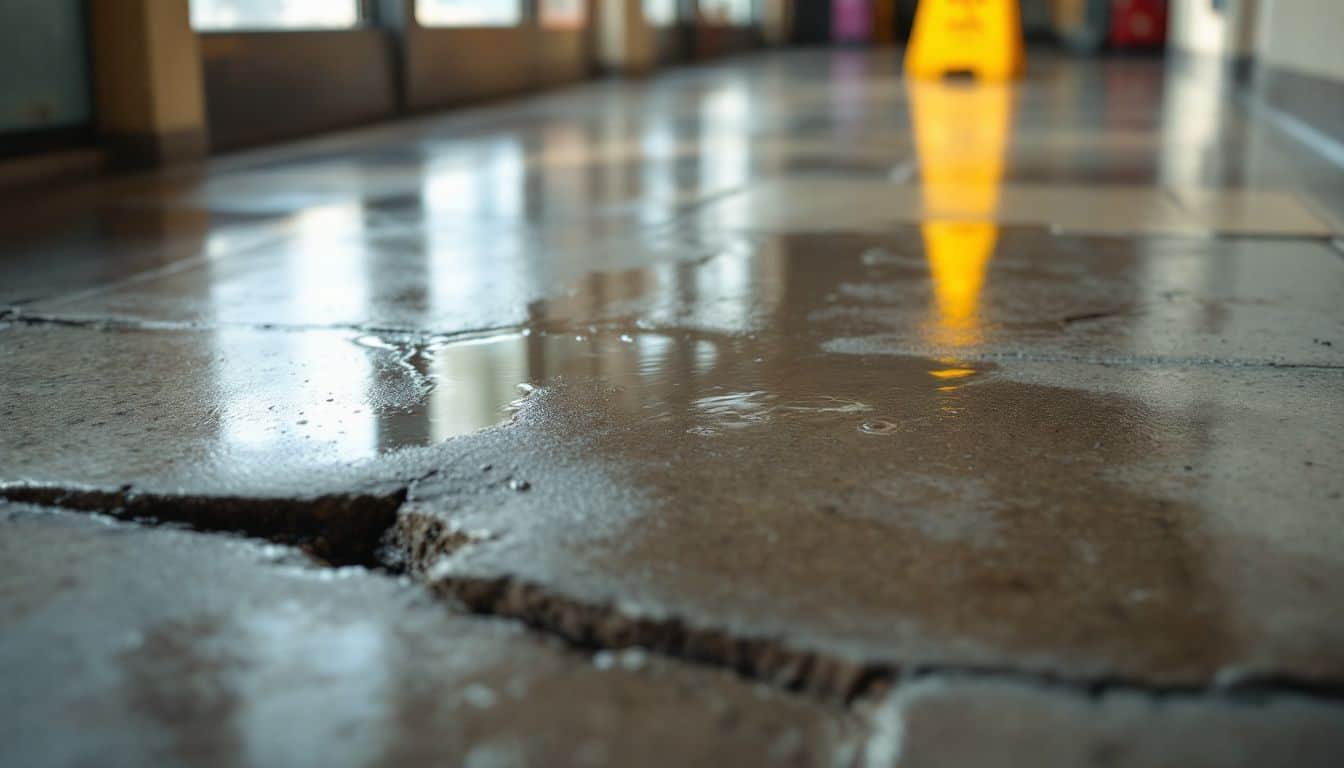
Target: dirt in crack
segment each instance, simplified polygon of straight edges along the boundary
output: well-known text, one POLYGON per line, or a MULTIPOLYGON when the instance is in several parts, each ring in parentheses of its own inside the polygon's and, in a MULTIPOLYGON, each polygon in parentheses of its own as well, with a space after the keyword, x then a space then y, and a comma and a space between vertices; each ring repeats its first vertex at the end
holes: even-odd
POLYGON ((300 548, 323 563, 335 566, 355 565, 385 567, 380 551, 385 533, 392 528, 407 491, 403 489, 384 494, 336 494, 297 498, 178 495, 139 492, 131 488, 114 489, 73 489, 49 486, 16 485, 0 487, 0 499, 66 509, 99 513, 126 520, 181 524, 200 531, 236 533, 300 548))

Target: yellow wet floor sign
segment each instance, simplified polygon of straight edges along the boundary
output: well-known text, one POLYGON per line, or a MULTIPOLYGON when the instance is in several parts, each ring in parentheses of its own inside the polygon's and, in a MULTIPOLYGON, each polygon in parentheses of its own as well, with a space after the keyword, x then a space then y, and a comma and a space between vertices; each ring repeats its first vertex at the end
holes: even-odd
POLYGON ((1021 76, 1025 63, 1018 0, 920 0, 910 44, 905 59, 905 71, 909 77, 920 79, 940 78, 950 73, 970 73, 983 80, 1005 80, 1021 76))

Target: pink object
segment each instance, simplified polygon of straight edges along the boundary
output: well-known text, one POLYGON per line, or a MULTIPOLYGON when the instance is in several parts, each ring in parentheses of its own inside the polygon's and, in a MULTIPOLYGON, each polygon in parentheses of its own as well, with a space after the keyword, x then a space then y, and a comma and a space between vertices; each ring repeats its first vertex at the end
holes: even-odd
POLYGON ((871 0, 832 0, 832 31, 834 42, 869 42, 872 37, 872 22, 873 16, 871 0))

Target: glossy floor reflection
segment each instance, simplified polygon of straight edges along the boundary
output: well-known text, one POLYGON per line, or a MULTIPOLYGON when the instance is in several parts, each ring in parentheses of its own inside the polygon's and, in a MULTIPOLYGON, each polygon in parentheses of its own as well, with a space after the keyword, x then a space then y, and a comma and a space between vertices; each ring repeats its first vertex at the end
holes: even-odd
MULTIPOLYGON (((212 510, 211 505, 281 503, 309 553, 360 510, 331 499, 389 497, 401 505, 386 538, 366 543, 419 587, 362 573, 359 589, 411 595, 376 611, 332 577, 300 590, 331 613, 267 619, 269 637, 289 648, 313 625, 352 641, 320 675, 356 698, 368 674, 405 678, 405 662, 367 661, 371 646, 417 648, 413 628, 471 639, 455 651, 491 681, 438 670, 408 700, 387 684, 367 700, 382 735, 421 755, 442 718, 405 715, 429 699, 482 703, 533 680, 601 702, 601 722, 529 733, 504 729, 512 708, 453 732, 446 754, 569 755, 575 765, 620 755, 606 702, 700 689, 746 731, 695 725, 696 696, 669 698, 661 715, 710 736, 687 756, 750 755, 772 763, 932 765, 953 731, 968 762, 1049 740, 1048 759, 1063 766, 1143 732, 1161 735, 1125 758, 1141 766, 1216 754, 1210 764, 1329 764, 1341 747, 1344 442, 1344 174, 1233 98, 1219 72, 1140 59, 1082 61, 1040 53, 1019 85, 906 84, 893 53, 802 51, 746 57, 635 82, 601 82, 511 102, 221 158, 204 168, 109 180, 6 206, 1 214, 0 494, 124 516, 137 509, 212 510), (525 622, 533 633, 604 652, 587 661, 520 643, 517 686, 464 608, 525 622), (747 683, 691 679, 687 659, 797 692, 805 706, 751 700, 747 683), (614 683, 594 674, 631 646, 666 659, 614 683), (1269 703, 1261 720, 1241 691, 1253 683, 1269 703), (1244 743, 1236 756, 1213 738, 1233 726, 1244 743), (1108 699, 1084 695, 1102 684, 1123 689, 1108 699)), ((197 636, 184 595, 142 575, 200 560, 251 571, 207 537, 146 533, 140 559, 117 537, 5 501, 7 534, 86 564, 68 597, 57 576, 23 582, 0 599, 29 617, 0 660, 18 670, 43 643, 63 642, 60 615, 81 601, 126 600, 126 627, 220 663, 203 691, 242 690, 240 708, 262 710, 279 702, 197 636), (93 589, 108 578, 131 586, 125 599, 93 589)), ((15 762, 42 762, 111 745, 143 757, 163 738, 201 738, 200 725, 154 710, 158 725, 126 741, 109 730, 16 742, 15 762)), ((211 610, 212 637, 255 636, 251 612, 285 613, 257 595, 285 575, 260 569, 211 610)), ((81 694, 109 713, 150 689, 106 674, 81 694)), ((271 732, 238 714, 232 726, 262 763, 284 753, 271 732)), ((261 649, 244 656, 279 681, 318 674, 261 649)), ((176 675, 177 650, 157 662, 131 651, 133 674, 152 681, 176 675)), ((312 728, 338 730, 354 709, 313 706, 312 728)), ((118 652, 96 647, 87 664, 105 672, 118 652)), ((266 537, 254 520, 232 527, 266 537)))

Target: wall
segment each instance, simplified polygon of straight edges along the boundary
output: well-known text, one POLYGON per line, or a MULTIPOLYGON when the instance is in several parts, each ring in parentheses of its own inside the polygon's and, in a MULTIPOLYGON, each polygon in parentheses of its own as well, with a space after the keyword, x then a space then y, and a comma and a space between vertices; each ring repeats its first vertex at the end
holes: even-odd
MULTIPOLYGON (((203 117, 201 58, 199 43, 193 36, 185 33, 190 27, 188 7, 185 3, 166 3, 161 1, 149 5, 146 12, 147 30, 151 55, 150 72, 155 84, 153 103, 155 124, 159 130, 166 132, 199 130, 203 117)), ((118 7, 128 7, 125 2, 118 7)))
POLYGON ((201 36, 207 114, 212 149, 219 151, 365 123, 395 115, 397 110, 393 54, 389 34, 377 29, 248 33, 210 33, 201 36))
POLYGON ((636 75, 646 73, 659 63, 665 38, 660 35, 660 28, 656 28, 646 22, 641 0, 603 0, 598 5, 595 59, 603 71, 636 75))
POLYGON ((588 36, 583 30, 543 28, 535 25, 503 28, 425 28, 414 26, 406 34, 404 86, 408 111, 419 112, 509 95, 580 79, 588 74, 590 58, 588 36))
POLYGON ((1168 33, 1169 44, 1177 49, 1187 53, 1222 56, 1233 58, 1248 56, 1254 53, 1255 39, 1254 30, 1258 16, 1258 0, 1224 0, 1224 8, 1216 11, 1211 0, 1172 0, 1168 33))
POLYGON ((1261 0, 1261 19, 1254 37, 1257 56, 1255 76, 1255 90, 1259 99, 1339 146, 1344 146, 1344 3, 1339 0, 1261 0))
POLYGON ((831 39, 831 29, 832 13, 830 0, 796 0, 794 7, 794 23, 792 31, 792 43, 804 45, 822 45, 829 44, 831 39))
POLYGON ((690 56, 693 39, 693 32, 688 31, 689 28, 677 25, 652 28, 656 52, 656 62, 661 65, 665 65, 687 60, 690 56))
POLYGON ((1171 45, 1184 52, 1232 57, 1255 57, 1261 65, 1322 78, 1344 80, 1344 3, 1339 0, 1224 0, 1224 11, 1215 11, 1211 0, 1172 0, 1169 35, 1171 45))
MULTIPOLYGON (((83 124, 77 139, 102 153, 115 167, 146 167, 198 160, 209 151, 229 150, 556 86, 588 77, 595 73, 605 30, 603 11, 618 6, 637 11, 643 0, 579 0, 587 10, 587 24, 528 22, 509 28, 425 28, 415 23, 412 0, 362 0, 370 21, 356 29, 247 31, 198 33, 190 26, 188 0, 0 0, 0 156, 25 157, 73 141, 62 131, 59 145, 29 143, 27 128, 83 124)), ((622 35, 618 49, 638 48, 634 71, 643 71, 660 63, 710 57, 756 47, 761 41, 761 29, 686 22, 661 30, 650 29, 632 12, 623 21, 641 31, 622 35)), ((769 0, 777 15, 787 0, 769 0)), ((783 21, 776 19, 775 37, 783 34, 783 21)))
POLYGON ((696 59, 708 59, 749 50, 759 44, 759 33, 756 27, 729 26, 699 23, 694 28, 695 54, 696 59))
POLYGON ((190 28, 187 3, 164 0, 88 0, 87 7, 99 144, 107 150, 115 166, 142 167, 197 160, 206 153, 207 141, 200 50, 197 37, 190 28))
POLYGON ((1344 3, 1339 0, 1225 0, 1226 10, 1215 13, 1209 0, 1173 0, 1170 39, 1172 48, 1208 60, 1217 57, 1237 63, 1236 71, 1248 70, 1256 99, 1335 141, 1344 143, 1344 42, 1344 3))
POLYGON ((0 2, 0 134, 82 125, 91 122, 85 25, 82 0, 43 0, 37 3, 0 2))
MULTIPOLYGON (((760 7, 762 30, 762 37, 767 44, 778 45, 787 42, 791 32, 793 4, 787 0, 761 0, 760 7)), ((891 6, 895 0, 879 0, 880 5, 891 6)))
POLYGON ((1263 64, 1304 75, 1344 81, 1344 3, 1339 0, 1261 0, 1262 6, 1258 33, 1254 40, 1263 64))

